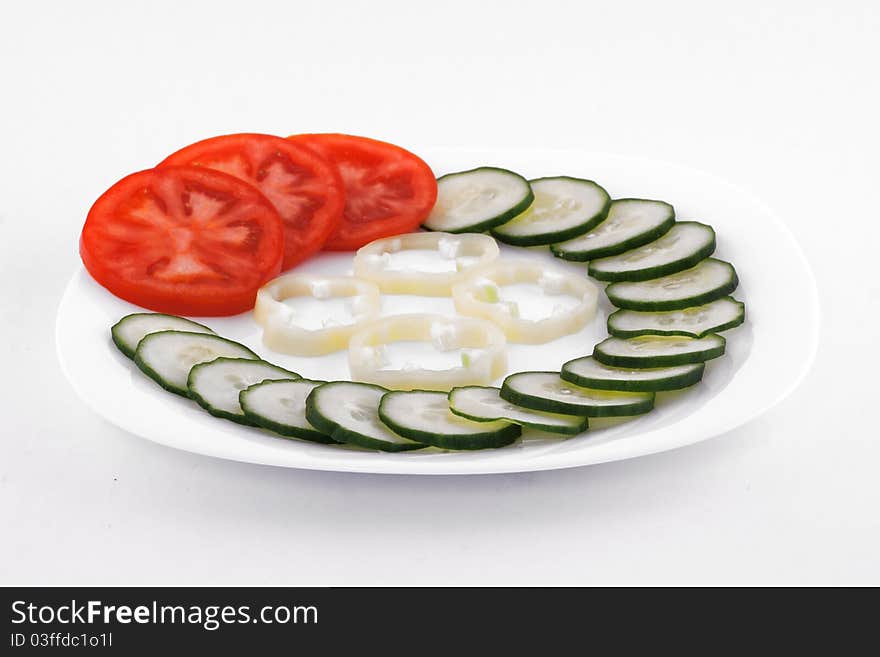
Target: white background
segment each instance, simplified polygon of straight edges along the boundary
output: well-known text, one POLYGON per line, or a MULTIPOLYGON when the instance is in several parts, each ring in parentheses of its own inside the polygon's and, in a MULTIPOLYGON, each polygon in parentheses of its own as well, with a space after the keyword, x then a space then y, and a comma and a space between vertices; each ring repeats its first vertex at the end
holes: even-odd
POLYGON ((0 280, 3 295, 0 457, 0 584, 880 584, 880 432, 878 428, 878 204, 880 3, 864 1, 603 2, 259 2, 7 3, 0 18, 0 280), (790 225, 818 275, 824 319, 818 361, 805 383, 779 407, 736 431, 690 448, 625 462, 557 472, 462 478, 397 477, 296 471, 218 461, 158 446, 118 431, 83 406, 61 375, 53 346, 54 314, 64 286, 77 264, 77 237, 90 202, 124 173, 149 167, 171 151, 198 138, 240 130, 276 133, 339 131, 366 134, 405 145, 571 147, 665 159, 707 170, 744 186, 769 203, 790 225))

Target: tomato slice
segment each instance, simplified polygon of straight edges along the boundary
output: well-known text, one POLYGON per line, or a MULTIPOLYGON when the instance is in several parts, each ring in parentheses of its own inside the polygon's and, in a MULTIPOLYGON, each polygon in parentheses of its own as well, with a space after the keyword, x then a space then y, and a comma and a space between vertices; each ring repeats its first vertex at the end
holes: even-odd
POLYGON ((230 175, 201 167, 177 166, 142 171, 123 178, 102 195, 89 211, 80 239, 80 254, 86 268, 96 281, 118 297, 148 309, 179 315, 202 316, 232 315, 253 308, 258 287, 280 273, 283 254, 283 230, 281 218, 270 202, 252 186, 230 175))
POLYGON ((261 134, 233 134, 210 138, 190 145, 168 156, 159 166, 174 165, 195 165, 222 171, 241 179, 258 188, 272 203, 278 211, 284 223, 284 252, 283 269, 291 268, 320 250, 341 221, 344 204, 344 185, 336 167, 316 152, 279 137, 261 134))
POLYGON ((312 148, 335 164, 341 172, 345 185, 346 200, 342 222, 324 246, 327 250, 355 250, 376 239, 416 230, 432 209, 436 200, 437 188, 435 175, 427 164, 413 153, 391 144, 362 137, 340 134, 305 134, 288 137, 290 141, 312 148))

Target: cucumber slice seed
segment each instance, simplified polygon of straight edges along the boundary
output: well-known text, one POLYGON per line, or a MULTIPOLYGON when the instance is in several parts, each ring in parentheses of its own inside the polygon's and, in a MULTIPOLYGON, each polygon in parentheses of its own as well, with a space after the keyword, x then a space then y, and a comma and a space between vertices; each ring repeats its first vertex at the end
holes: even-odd
POLYGON ((187 379, 192 367, 200 363, 207 362, 223 356, 233 358, 260 360, 256 354, 245 346, 231 340, 212 334, 172 330, 150 333, 140 340, 134 355, 134 362, 144 373, 168 391, 188 397, 187 379))
POLYGON ((480 167, 475 169, 448 174, 437 179, 438 197, 434 207, 423 226, 428 230, 452 233, 482 232, 505 223, 526 210, 535 198, 528 181, 517 173, 496 167, 480 167))
POLYGON ((728 295, 734 291, 738 285, 738 278, 734 268, 730 263, 709 257, 690 269, 645 281, 637 282, 621 282, 613 283, 606 287, 606 294, 611 303, 618 307, 631 310, 652 311, 678 310, 707 303, 728 295))
POLYGON ((612 201, 606 218, 593 229, 579 236, 552 244, 550 248, 557 257, 573 261, 588 261, 603 257, 616 255, 651 242, 665 234, 675 223, 675 212, 673 206, 663 201, 643 199, 625 198, 612 201))
POLYGON ((563 176, 536 179, 529 181, 535 197, 528 209, 511 220, 493 229, 491 234, 502 242, 518 246, 528 246, 545 245, 571 238, 589 231, 605 218, 610 204, 610 195, 594 181, 563 176))
POLYGON ((133 313, 123 317, 111 327, 111 336, 114 343, 120 351, 128 357, 133 358, 138 344, 142 338, 151 333, 167 330, 178 330, 199 333, 215 334, 213 330, 206 326, 182 317, 160 313, 133 313))
POLYGON ((726 342, 722 336, 710 334, 700 338, 695 338, 676 336, 643 336, 626 339, 610 337, 597 344, 594 348, 593 356, 597 361, 613 367, 634 368, 660 368, 702 362, 719 357, 724 354, 726 342))
POLYGON ((590 355, 570 361, 563 365, 560 375, 562 379, 583 387, 606 390, 651 392, 681 389, 697 383, 701 380, 705 367, 704 363, 689 364, 672 367, 644 369, 633 369, 613 367, 603 364, 590 355))
POLYGON ((242 409, 239 400, 240 392, 253 385, 269 379, 300 379, 300 375, 264 361, 251 359, 221 357, 213 360, 195 365, 190 370, 187 381, 189 396, 212 415, 242 424, 252 424, 242 409))
POLYGON ((239 402, 246 417, 251 423, 283 436, 299 438, 319 443, 338 444, 334 439, 312 426, 306 418, 306 399, 313 389, 327 382, 303 379, 289 380, 290 379, 274 380, 269 379, 251 386, 239 392, 239 402))
POLYGON ((443 449, 468 450, 500 447, 511 444, 521 435, 522 430, 519 425, 503 421, 477 422, 451 413, 446 393, 429 391, 394 391, 384 395, 380 401, 378 413, 381 420, 396 433, 416 441, 443 449))
POLYGON ((383 395, 390 391, 380 386, 355 382, 339 381, 323 384, 313 389, 306 399, 306 418, 310 424, 336 441, 356 445, 370 449, 393 452, 425 448, 425 444, 413 441, 394 432, 384 424, 378 415, 379 404, 383 395))
POLYGON ((614 282, 619 281, 642 281, 675 273, 694 266, 714 253, 716 246, 716 238, 714 230, 710 226, 697 222, 677 222, 663 236, 647 244, 614 256, 610 256, 591 261, 588 268, 589 274, 598 280, 614 282))
POLYGON ((584 388, 563 380, 557 372, 522 372, 508 376, 504 381, 500 393, 502 398, 513 403, 530 409, 592 417, 610 417, 636 415, 649 412, 654 406, 654 392, 616 392, 584 388))
POLYGON ((617 337, 626 338, 644 335, 680 335, 694 337, 701 337, 709 333, 715 333, 742 325, 745 319, 745 305, 731 297, 724 297, 709 303, 674 311, 646 312, 627 310, 617 310, 608 317, 607 327, 610 334, 617 337))
POLYGON ((462 417, 481 422, 490 422, 494 420, 503 420, 515 423, 525 427, 553 433, 572 435, 582 433, 588 429, 588 417, 530 410, 516 405, 503 399, 498 388, 490 387, 468 386, 453 389, 449 394, 448 399, 451 412, 462 417))

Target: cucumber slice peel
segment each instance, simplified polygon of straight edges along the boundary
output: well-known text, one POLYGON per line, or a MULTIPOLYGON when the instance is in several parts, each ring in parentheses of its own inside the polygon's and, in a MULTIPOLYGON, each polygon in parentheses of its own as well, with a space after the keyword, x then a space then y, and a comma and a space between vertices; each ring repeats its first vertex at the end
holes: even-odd
POLYGON ((111 336, 114 343, 120 351, 128 357, 133 359, 138 344, 142 338, 151 333, 167 330, 178 330, 190 332, 215 334, 213 330, 206 326, 182 317, 160 313, 133 313, 123 317, 111 327, 111 336))
POLYGON ((500 447, 511 444, 520 436, 522 431, 519 425, 503 421, 476 422, 451 413, 446 393, 429 391, 395 391, 384 394, 379 405, 378 414, 381 420, 396 433, 416 441, 443 449, 468 450, 500 447))
POLYGON ((337 442, 347 443, 371 449, 390 452, 396 452, 425 448, 425 444, 413 441, 396 433, 381 421, 378 415, 379 404, 383 395, 389 391, 381 386, 355 382, 340 381, 323 384, 317 387, 306 398, 306 418, 311 425, 337 442))
POLYGON ((427 230, 453 233, 482 232, 505 223, 526 210, 535 198, 528 181, 517 173, 501 168, 484 166, 466 171, 451 173, 438 178, 438 199, 431 213, 422 226, 427 230))
POLYGON ((735 270, 730 263, 709 257, 690 269, 645 281, 613 283, 606 287, 606 294, 611 303, 620 308, 644 311, 655 311, 678 310, 698 305, 702 305, 728 295, 734 291, 738 285, 738 278, 735 270))
POLYGON ((502 398, 520 406, 536 410, 594 417, 611 417, 635 415, 649 412, 654 406, 654 392, 621 392, 598 390, 580 387, 561 379, 559 372, 521 372, 509 376, 504 380, 500 394, 502 398))
POLYGON ((642 281, 675 273, 694 266, 714 253, 716 246, 716 238, 714 230, 708 225, 697 222, 677 222, 663 236, 647 244, 614 256, 597 259, 590 262, 588 270, 590 275, 598 280, 613 282, 618 281, 642 281))
POLYGON ((259 360, 258 356, 245 346, 231 340, 212 334, 172 330, 167 330, 149 334, 139 341, 134 357, 134 361, 138 368, 162 387, 170 392, 188 397, 187 379, 191 369, 197 364, 210 361, 222 356, 246 359, 259 360))
POLYGON ((449 404, 451 412, 462 417, 479 422, 490 422, 496 420, 503 420, 546 432, 575 435, 588 430, 588 421, 587 417, 530 410, 516 405, 503 399, 500 395, 500 389, 491 387, 468 386, 453 389, 449 394, 449 404))
POLYGON ((306 399, 313 389, 327 382, 302 379, 263 380, 239 392, 239 401, 246 418, 253 424, 283 436, 299 438, 319 443, 338 444, 331 437, 315 429, 308 421, 305 414, 306 399))
POLYGON ((724 337, 714 334, 710 334, 700 338, 695 338, 676 336, 643 336, 626 339, 610 337, 597 344, 594 348, 593 356, 599 362, 613 367, 632 368, 659 368, 703 362, 724 355, 726 343, 724 337))
POLYGON ((631 369, 614 367, 603 364, 590 355, 570 361, 563 365, 560 375, 562 379, 583 387, 607 390, 653 392, 681 389, 698 383, 702 378, 705 367, 704 363, 689 364, 662 368, 640 369, 631 369))
POLYGON ((699 338, 707 334, 734 328, 742 324, 745 319, 745 304, 728 296, 705 304, 674 311, 646 312, 627 310, 617 310, 608 317, 607 324, 608 332, 613 336, 624 338, 634 337, 642 335, 679 335, 699 338))
POLYGON ((300 379, 300 375, 262 360, 222 357, 195 365, 190 370, 187 381, 187 387, 190 397, 211 415, 243 424, 252 424, 242 409, 239 399, 240 392, 253 385, 269 379, 300 379))
POLYGON ((529 181, 536 198, 528 209, 508 222, 493 229, 491 234, 502 242, 517 246, 527 246, 546 245, 571 238, 589 231, 605 218, 610 204, 610 195, 595 181, 564 176, 538 178, 529 181))

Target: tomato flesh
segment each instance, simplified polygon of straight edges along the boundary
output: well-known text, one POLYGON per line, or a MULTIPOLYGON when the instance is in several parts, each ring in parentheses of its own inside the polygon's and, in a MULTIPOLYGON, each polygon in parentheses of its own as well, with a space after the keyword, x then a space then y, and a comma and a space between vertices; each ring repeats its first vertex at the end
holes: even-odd
POLYGON ((428 215, 436 202, 437 188, 435 175, 427 164, 411 152, 392 144, 362 137, 340 134, 304 134, 288 137, 289 141, 311 148, 326 158, 338 168, 345 186, 345 206, 341 223, 325 244, 324 249, 344 251, 357 249, 373 240, 416 230, 428 215))
POLYGON ((115 184, 98 199, 89 212, 80 239, 80 254, 86 268, 96 281, 118 297, 151 310, 179 315, 218 316, 237 314, 253 307, 258 288, 281 271, 284 237, 281 218, 271 203, 253 187, 230 175, 201 167, 171 166, 143 171, 128 176, 115 184))
POLYGON ((268 198, 278 211, 284 224, 284 250, 283 269, 290 269, 320 250, 341 221, 345 199, 343 182, 335 166, 314 151, 279 137, 263 134, 243 133, 215 137, 194 143, 168 156, 159 166, 178 165, 200 166, 225 172, 253 185, 268 198))

